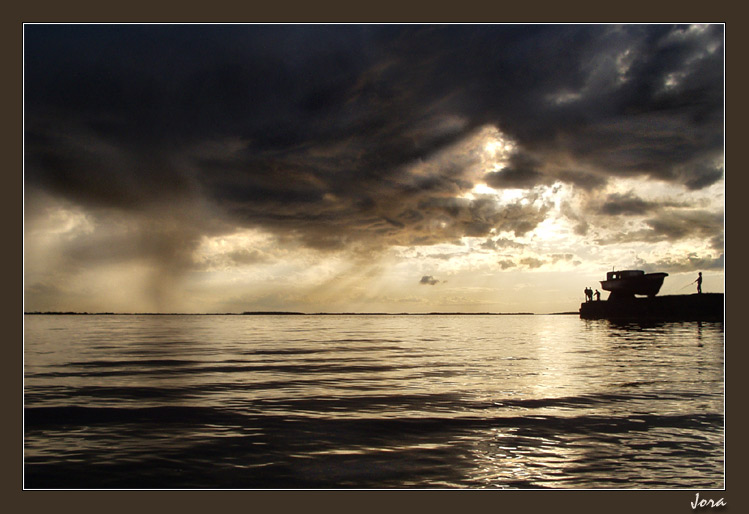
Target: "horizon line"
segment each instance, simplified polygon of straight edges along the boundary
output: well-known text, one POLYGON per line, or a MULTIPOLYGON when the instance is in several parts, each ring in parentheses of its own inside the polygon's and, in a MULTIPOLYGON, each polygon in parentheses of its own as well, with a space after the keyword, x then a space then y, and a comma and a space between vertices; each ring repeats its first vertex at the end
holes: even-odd
POLYGON ((206 315, 298 315, 307 316, 344 315, 353 316, 370 315, 375 316, 398 315, 516 315, 566 315, 579 314, 579 311, 571 311, 544 313, 524 312, 470 312, 448 311, 414 312, 316 312, 278 311, 260 311, 199 313, 191 312, 110 312, 48 311, 24 311, 23 315, 121 315, 125 316, 144 315, 193 315, 197 316, 206 315))

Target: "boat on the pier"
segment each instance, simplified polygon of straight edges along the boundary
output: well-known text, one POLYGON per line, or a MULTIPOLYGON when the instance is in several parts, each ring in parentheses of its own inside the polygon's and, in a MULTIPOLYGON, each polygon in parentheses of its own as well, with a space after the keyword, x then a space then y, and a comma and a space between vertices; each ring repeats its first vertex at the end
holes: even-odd
POLYGON ((640 321, 722 321, 724 317, 724 295, 720 293, 701 293, 686 295, 676 295, 656 296, 662 286, 667 273, 646 273, 641 270, 608 271, 606 280, 601 281, 602 288, 611 293, 606 301, 587 301, 581 304, 579 313, 582 319, 598 319, 640 321), (648 298, 637 298, 638 294, 648 298))
POLYGON ((667 274, 662 272, 652 273, 646 273, 642 270, 622 270, 608 272, 605 280, 600 282, 603 289, 610 292, 609 300, 623 298, 631 298, 637 295, 652 297, 656 296, 660 289, 667 274))

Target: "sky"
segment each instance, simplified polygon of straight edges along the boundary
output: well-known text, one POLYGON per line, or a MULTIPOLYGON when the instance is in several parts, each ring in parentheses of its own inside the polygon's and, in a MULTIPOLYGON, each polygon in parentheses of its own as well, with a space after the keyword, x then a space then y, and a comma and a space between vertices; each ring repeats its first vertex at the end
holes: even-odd
POLYGON ((607 270, 622 269, 668 272, 661 294, 693 294, 698 270, 704 274, 703 292, 724 291, 724 25, 39 25, 24 26, 24 310, 29 311, 147 312, 556 312, 577 311, 586 287, 599 288, 607 270))

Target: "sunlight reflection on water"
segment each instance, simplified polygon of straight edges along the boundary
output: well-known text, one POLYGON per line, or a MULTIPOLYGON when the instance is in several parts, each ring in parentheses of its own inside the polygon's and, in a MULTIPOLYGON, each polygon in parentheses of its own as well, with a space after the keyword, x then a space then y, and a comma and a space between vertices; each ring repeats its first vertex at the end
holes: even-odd
POLYGON ((608 487, 619 488, 720 487, 723 482, 723 326, 719 323, 683 323, 623 325, 564 316, 26 316, 25 324, 26 482, 29 487, 216 487, 220 488, 397 487, 608 487), (106 479, 94 470, 106 465, 106 479))

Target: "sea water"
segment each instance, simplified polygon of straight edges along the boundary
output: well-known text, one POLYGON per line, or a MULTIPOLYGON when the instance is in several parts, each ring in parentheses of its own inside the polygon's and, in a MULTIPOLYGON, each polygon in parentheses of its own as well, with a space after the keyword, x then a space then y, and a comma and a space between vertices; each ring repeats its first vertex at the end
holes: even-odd
POLYGON ((26 315, 24 331, 24 488, 187 489, 272 489, 495 488, 660 489, 724 488, 724 332, 722 323, 619 324, 564 315, 26 315))

